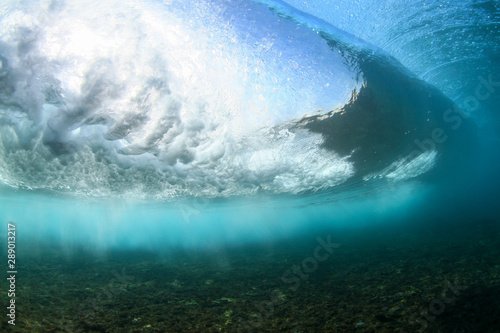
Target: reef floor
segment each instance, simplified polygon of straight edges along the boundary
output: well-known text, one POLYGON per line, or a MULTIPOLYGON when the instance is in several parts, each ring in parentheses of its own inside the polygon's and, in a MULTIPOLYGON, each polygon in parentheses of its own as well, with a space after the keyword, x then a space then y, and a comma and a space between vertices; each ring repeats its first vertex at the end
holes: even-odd
MULTIPOLYGON (((0 331, 21 332, 316 332, 500 332, 500 221, 482 221, 468 225, 447 225, 420 227, 375 227, 356 230, 327 230, 273 243, 191 250, 147 251, 127 250, 98 253, 85 249, 72 249, 34 244, 19 253, 16 286, 16 326, 9 325, 4 313, 0 331)), ((4 278, 0 294, 5 295, 8 288, 4 278)))

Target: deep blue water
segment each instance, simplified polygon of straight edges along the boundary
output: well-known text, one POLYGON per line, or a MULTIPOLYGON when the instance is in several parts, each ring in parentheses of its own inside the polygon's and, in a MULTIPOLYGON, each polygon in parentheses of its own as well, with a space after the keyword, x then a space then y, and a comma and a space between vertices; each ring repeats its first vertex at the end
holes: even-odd
POLYGON ((335 230, 371 231, 374 226, 392 232, 441 226, 445 229, 486 223, 499 224, 500 168, 500 2, 496 1, 302 1, 174 1, 93 1, 80 4, 62 2, 8 1, 0 5, 0 221, 16 223, 18 249, 59 245, 67 254, 79 247, 98 254, 113 250, 149 250, 163 255, 177 249, 210 250, 276 243, 335 230))

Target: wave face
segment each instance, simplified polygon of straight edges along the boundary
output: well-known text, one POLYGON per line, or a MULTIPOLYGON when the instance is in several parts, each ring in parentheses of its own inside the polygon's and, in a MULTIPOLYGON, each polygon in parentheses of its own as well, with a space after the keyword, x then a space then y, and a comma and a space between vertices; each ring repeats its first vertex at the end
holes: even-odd
MULTIPOLYGON (((487 77, 490 73, 497 77, 500 63, 498 56, 500 51, 499 43, 500 3, 494 0, 465 0, 461 1, 417 0, 381 0, 376 2, 365 0, 338 0, 334 3, 318 5, 314 3, 297 0, 287 0, 289 4, 322 19, 339 28, 353 34, 382 48, 396 58, 419 77, 436 86, 454 101, 462 105, 466 96, 474 93, 480 76, 487 77)), ((498 103, 499 93, 494 93, 486 100, 481 101, 483 112, 485 104, 489 107, 494 105, 494 101, 498 103)))
POLYGON ((223 197, 262 193, 303 193, 376 180, 399 182, 431 173, 463 154, 455 148, 471 142, 476 129, 465 113, 434 87, 420 80, 393 58, 376 47, 281 2, 225 1, 197 1, 193 3, 173 0, 162 2, 136 1, 42 2, 5 2, 0 8, 0 182, 10 188, 70 193, 77 196, 169 199, 188 196, 223 197))

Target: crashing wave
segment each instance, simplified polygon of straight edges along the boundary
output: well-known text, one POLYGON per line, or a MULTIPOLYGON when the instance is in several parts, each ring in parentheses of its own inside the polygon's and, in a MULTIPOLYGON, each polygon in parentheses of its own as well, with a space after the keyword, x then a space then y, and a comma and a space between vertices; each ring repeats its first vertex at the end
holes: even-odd
MULTIPOLYGON (((276 1, 255 2, 246 0, 185 2, 172 0, 161 3, 137 0, 129 2, 109 1, 72 2, 48 1, 6 2, 0 9, 0 182, 11 187, 60 191, 93 196, 129 196, 166 199, 181 196, 226 196, 250 194, 257 191, 298 193, 335 187, 351 179, 370 174, 389 175, 394 179, 406 179, 420 175, 420 171, 398 175, 384 171, 392 164, 415 154, 415 140, 425 140, 435 128, 448 126, 440 115, 453 104, 436 90, 415 78, 396 61, 376 48, 276 1)), ((423 163, 432 167, 438 154, 433 152, 423 163)))

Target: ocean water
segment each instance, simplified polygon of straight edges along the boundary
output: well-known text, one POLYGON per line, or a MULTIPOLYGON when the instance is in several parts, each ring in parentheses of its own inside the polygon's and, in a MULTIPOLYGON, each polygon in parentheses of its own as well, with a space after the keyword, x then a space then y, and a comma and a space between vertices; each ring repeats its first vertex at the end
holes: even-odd
POLYGON ((496 1, 300 1, 258 0, 146 1, 28 1, 0 3, 0 197, 1 242, 6 278, 0 286, 4 311, 1 331, 41 332, 500 332, 500 209, 500 115, 500 3, 496 1))

